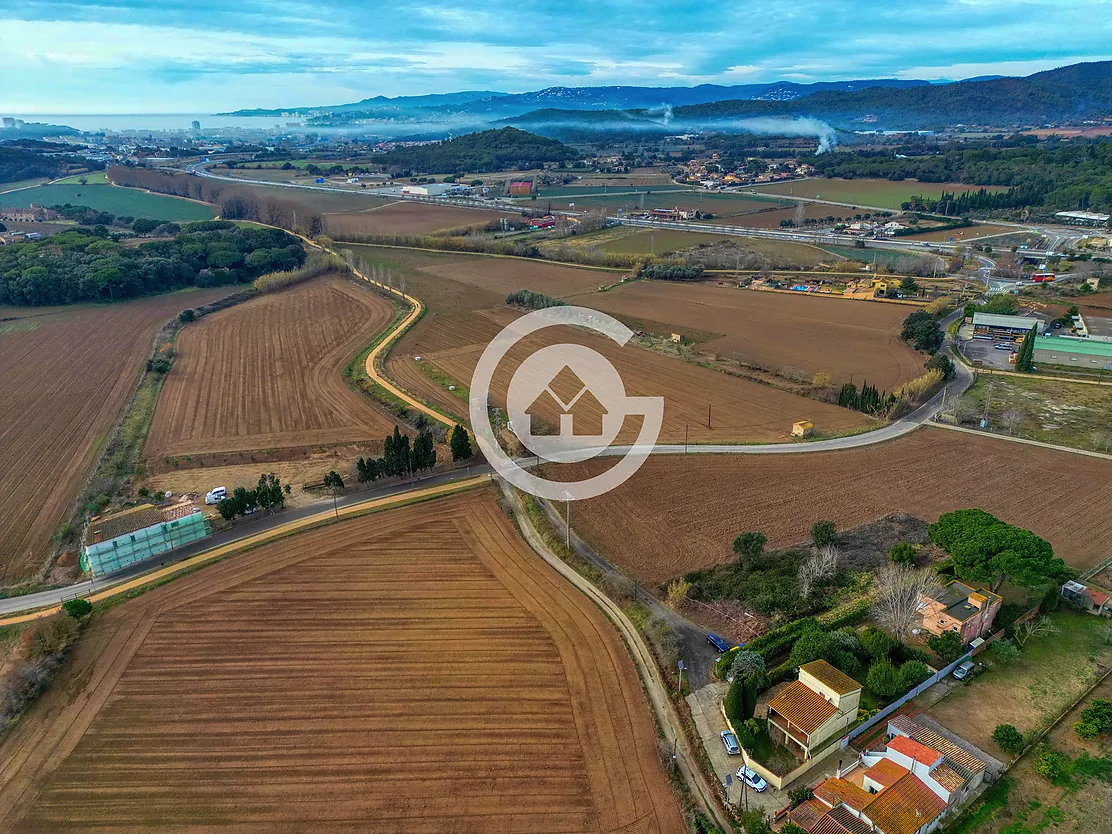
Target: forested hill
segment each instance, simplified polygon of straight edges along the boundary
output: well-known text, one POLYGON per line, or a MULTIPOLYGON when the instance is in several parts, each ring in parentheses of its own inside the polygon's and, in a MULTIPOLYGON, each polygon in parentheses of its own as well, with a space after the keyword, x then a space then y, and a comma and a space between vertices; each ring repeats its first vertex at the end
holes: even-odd
POLYGON ((968 208, 986 210, 1041 206, 1053 210, 1096 210, 1107 212, 1112 208, 1112 141, 1102 139, 1036 142, 1033 137, 1015 137, 1004 142, 1008 147, 977 145, 952 147, 940 153, 937 148, 911 145, 883 150, 842 150, 809 158, 818 173, 830 177, 858 178, 915 179, 924 182, 952 182, 975 186, 1011 186, 1010 191, 978 197, 968 208))
POLYGON ((42 177, 49 178, 64 176, 71 171, 102 169, 103 164, 76 157, 63 157, 49 155, 55 152, 67 150, 65 146, 33 140, 24 140, 18 142, 0 143, 0 183, 8 183, 42 177))
POLYGON ((103 227, 94 230, 74 229, 55 234, 41 241, 12 244, 0 248, 0 304, 27 306, 52 305, 91 301, 115 301, 192 286, 207 287, 248 282, 267 272, 291 270, 303 264, 306 256, 302 243, 295 237, 277 229, 242 228, 231 222, 210 221, 187 224, 183 233, 172 239, 150 241, 133 248, 111 240, 103 227))
POLYGON ((677 120, 701 120, 761 116, 812 116, 848 128, 894 128, 927 129, 961 124, 1006 127, 1112 116, 1112 61, 1079 64, 1039 73, 1023 78, 1003 78, 901 89, 876 87, 850 92, 818 92, 790 102, 737 100, 716 102, 676 108, 674 114, 677 120))
POLYGON ((468 134, 438 143, 401 148, 386 153, 374 159, 395 172, 403 170, 430 173, 451 173, 524 169, 539 167, 547 162, 565 162, 577 159, 580 153, 560 142, 510 127, 468 134))

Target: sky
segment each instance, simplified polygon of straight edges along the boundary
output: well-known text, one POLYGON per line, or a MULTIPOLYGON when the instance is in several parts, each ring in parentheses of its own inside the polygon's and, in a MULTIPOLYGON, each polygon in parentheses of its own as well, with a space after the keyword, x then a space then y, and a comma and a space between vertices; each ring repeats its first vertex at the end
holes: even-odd
POLYGON ((378 95, 409 95, 470 90, 521 92, 553 86, 637 85, 668 86, 891 77, 951 80, 989 74, 1022 75, 1074 62, 1112 59, 1112 17, 1109 0, 758 0, 684 2, 492 0, 449 3, 442 0, 362 0, 111 0, 21 0, 0 7, 0 114, 208 113, 248 107, 290 107, 347 103, 378 95))

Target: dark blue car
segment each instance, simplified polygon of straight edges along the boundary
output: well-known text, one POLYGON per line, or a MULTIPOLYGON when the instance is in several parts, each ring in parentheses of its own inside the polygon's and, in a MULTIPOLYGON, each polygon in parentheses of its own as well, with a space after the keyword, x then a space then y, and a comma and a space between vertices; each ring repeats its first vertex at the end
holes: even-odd
POLYGON ((720 652, 728 652, 732 647, 729 643, 717 634, 712 633, 707 636, 707 642, 720 652))

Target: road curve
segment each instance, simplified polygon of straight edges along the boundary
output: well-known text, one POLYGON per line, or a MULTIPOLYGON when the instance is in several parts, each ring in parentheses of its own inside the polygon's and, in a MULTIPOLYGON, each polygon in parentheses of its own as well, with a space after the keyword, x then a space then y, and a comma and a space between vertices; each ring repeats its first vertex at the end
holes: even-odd
POLYGON ((514 508, 514 516, 523 537, 533 550, 572 585, 592 600, 613 623, 628 648, 664 737, 666 743, 674 746, 676 763, 692 795, 724 832, 733 830, 715 800, 715 793, 699 766, 651 652, 631 621, 616 603, 551 551, 519 504, 513 487, 503 480, 499 479, 503 494, 514 508))

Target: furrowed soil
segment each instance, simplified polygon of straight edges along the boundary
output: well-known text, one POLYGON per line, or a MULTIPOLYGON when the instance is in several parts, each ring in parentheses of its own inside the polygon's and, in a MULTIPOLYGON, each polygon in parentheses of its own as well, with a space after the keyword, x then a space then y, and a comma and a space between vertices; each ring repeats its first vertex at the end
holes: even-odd
MULTIPOLYGON (((576 504, 573 514, 576 531, 608 558, 642 582, 652 586, 684 572, 732 560, 732 539, 741 531, 756 530, 768 535, 768 548, 784 547, 807 540, 812 523, 829 518, 844 530, 897 511, 930 521, 950 510, 977 506, 1047 539, 1068 563, 1083 570, 1098 563, 1112 552, 1112 494, 1107 489, 1112 473, 1109 461, 927 427, 900 439, 860 449, 809 454, 651 457, 629 481, 603 496, 576 504)), ((575 481, 608 465, 606 461, 547 468, 549 477, 575 481)))
POLYGON ((337 276, 324 276, 277 293, 269 294, 205 318, 185 328, 177 340, 178 357, 165 383, 145 449, 149 458, 340 443, 384 438, 395 424, 346 386, 342 373, 346 363, 393 321, 394 309, 385 299, 356 283, 337 276))
POLYGON ((907 308, 811 296, 738 290, 701 284, 692 285, 653 281, 632 282, 591 298, 589 305, 619 318, 664 323, 669 329, 659 331, 666 336, 671 332, 707 331, 724 335, 698 342, 698 349, 776 371, 799 370, 809 379, 816 373, 828 373, 836 384, 866 381, 887 392, 923 373, 926 357, 914 352, 899 336, 907 308))
POLYGON ((328 214, 324 215, 325 233, 340 242, 352 236, 375 234, 420 234, 448 228, 483 225, 504 215, 491 211, 423 203, 411 201, 396 201, 363 211, 339 214, 328 214))
POLYGON ((684 822, 663 771, 653 721, 626 648, 601 611, 530 552, 499 508, 490 489, 348 521, 266 546, 172 582, 107 612, 87 632, 60 678, 0 747, 0 827, 7 831, 198 831, 521 832, 682 832, 684 822))
MULTIPOLYGON (((406 289, 429 307, 424 319, 394 346, 386 363, 387 373, 412 393, 454 415, 466 413, 467 402, 459 386, 469 387, 477 360, 491 339, 521 312, 504 306, 505 293, 524 288, 567 299, 571 303, 591 307, 610 294, 593 292, 619 273, 505 259, 429 255, 370 247, 353 247, 357 254, 390 270, 396 286, 404 279, 406 289), (449 378, 457 383, 457 391, 449 391, 443 380, 449 378), (432 366, 439 382, 426 369, 432 366)), ((549 328, 524 340, 501 364, 492 389, 492 401, 502 408, 510 376, 529 351, 561 341, 587 345, 612 360, 622 376, 628 395, 665 397, 665 414, 660 442, 723 442, 788 439, 793 421, 809 418, 825 434, 845 433, 871 424, 871 417, 645 350, 618 346, 581 329, 549 328)), ((589 430, 576 430, 581 434, 598 434, 602 406, 584 401, 582 419, 589 430)), ((546 425, 560 424, 554 400, 536 413, 546 425)), ((633 440, 638 426, 630 423, 618 439, 633 440)))
POLYGON ((42 566, 50 550, 50 540, 65 519, 109 433, 140 376, 156 330, 183 309, 202 305, 232 292, 235 287, 170 294, 132 302, 76 308, 4 308, 6 314, 21 318, 0 322, 0 503, 0 556, 6 583, 27 577, 42 566))

